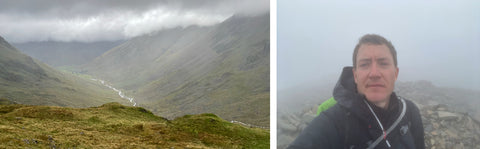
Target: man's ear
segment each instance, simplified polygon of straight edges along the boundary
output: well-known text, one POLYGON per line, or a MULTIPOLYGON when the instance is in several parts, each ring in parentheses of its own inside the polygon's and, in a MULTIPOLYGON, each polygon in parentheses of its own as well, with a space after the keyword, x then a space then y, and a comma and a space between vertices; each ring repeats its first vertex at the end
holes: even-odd
POLYGON ((354 66, 352 70, 355 82, 357 85, 357 76, 355 67, 354 66))
POLYGON ((399 68, 397 67, 396 67, 395 80, 396 81, 398 77, 399 72, 399 68))

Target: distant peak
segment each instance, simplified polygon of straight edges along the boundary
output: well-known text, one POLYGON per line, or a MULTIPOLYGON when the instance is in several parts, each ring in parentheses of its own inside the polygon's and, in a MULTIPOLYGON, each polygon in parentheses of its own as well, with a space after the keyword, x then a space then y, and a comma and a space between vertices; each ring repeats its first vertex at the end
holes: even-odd
POLYGON ((2 43, 2 44, 6 42, 4 38, 1 36, 0 37, 0 43, 2 43))
POLYGON ((0 37, 0 45, 2 45, 10 49, 15 49, 11 44, 10 46, 10 42, 9 44, 1 35, 0 37))

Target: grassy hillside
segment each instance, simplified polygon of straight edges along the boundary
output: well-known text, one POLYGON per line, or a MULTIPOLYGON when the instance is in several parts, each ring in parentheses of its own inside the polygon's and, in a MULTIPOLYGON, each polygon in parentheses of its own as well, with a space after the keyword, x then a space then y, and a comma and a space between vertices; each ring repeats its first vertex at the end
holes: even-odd
POLYGON ((97 83, 84 78, 81 78, 69 73, 60 72, 22 53, 12 46, 0 36, 0 98, 5 98, 22 104, 45 105, 51 105, 77 107, 97 106, 109 102, 122 102, 126 103, 126 100, 122 100, 116 93, 97 83))
POLYGON ((0 105, 0 148, 22 147, 45 148, 136 148, 178 148, 182 147, 193 148, 269 148, 269 131, 257 128, 249 128, 228 122, 212 114, 188 115, 169 121, 164 118, 155 116, 149 111, 143 108, 137 107, 130 107, 115 103, 109 103, 98 107, 85 108, 81 109, 49 106, 31 106, 15 104, 4 105, 0 105))
POLYGON ((162 31, 157 33, 134 38, 107 52, 85 67, 86 72, 112 83, 117 87, 127 90, 127 94, 133 96, 140 105, 159 115, 172 118, 187 114, 214 113, 225 119, 243 121, 251 124, 265 126, 269 126, 269 64, 270 51, 269 43, 269 14, 252 17, 234 16, 219 24, 208 27, 193 26, 185 28, 176 28, 162 31))

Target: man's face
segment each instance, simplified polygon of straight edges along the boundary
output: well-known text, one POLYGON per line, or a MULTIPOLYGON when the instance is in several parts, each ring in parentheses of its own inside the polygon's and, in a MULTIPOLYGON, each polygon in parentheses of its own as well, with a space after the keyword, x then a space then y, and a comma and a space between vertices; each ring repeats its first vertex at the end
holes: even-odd
POLYGON ((397 78, 399 70, 394 64, 394 61, 391 53, 386 45, 362 44, 358 51, 356 62, 356 66, 353 70, 355 81, 357 85, 357 91, 362 94, 366 96, 367 100, 373 103, 379 103, 386 102, 393 91, 395 82, 397 78))

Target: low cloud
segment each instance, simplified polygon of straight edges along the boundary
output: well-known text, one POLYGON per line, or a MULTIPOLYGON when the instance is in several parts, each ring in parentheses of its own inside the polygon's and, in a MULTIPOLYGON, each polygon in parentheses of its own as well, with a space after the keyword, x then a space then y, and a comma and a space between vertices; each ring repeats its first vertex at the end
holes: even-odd
POLYGON ((92 1, 60 1, 47 0, 31 1, 13 0, 1 2, 0 9, 0 36, 5 37, 8 41, 19 43, 33 41, 77 41, 88 42, 109 40, 110 41, 130 38, 168 28, 183 27, 193 25, 206 26, 218 23, 233 15, 255 15, 265 13, 269 11, 269 0, 256 1, 252 0, 240 1, 209 0, 191 1, 142 1, 138 2, 118 0, 92 1))

